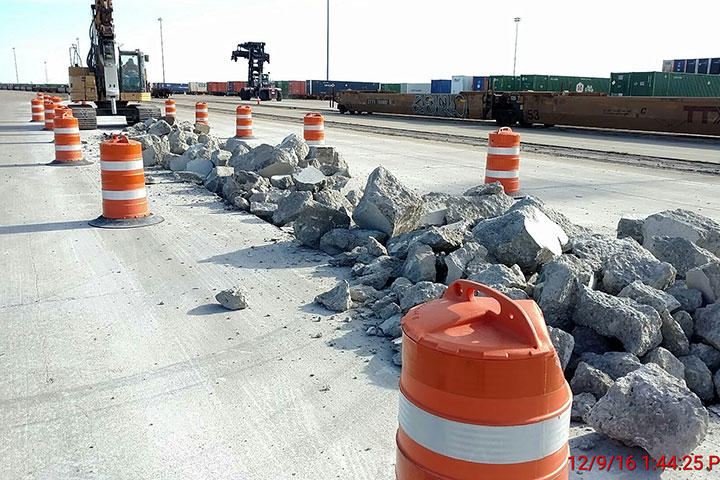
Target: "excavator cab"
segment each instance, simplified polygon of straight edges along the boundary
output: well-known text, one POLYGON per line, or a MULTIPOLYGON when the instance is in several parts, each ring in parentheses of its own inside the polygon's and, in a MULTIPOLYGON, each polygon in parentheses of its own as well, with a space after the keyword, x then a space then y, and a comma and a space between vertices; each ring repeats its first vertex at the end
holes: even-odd
POLYGON ((149 57, 138 50, 130 51, 120 51, 119 53, 119 68, 118 75, 121 101, 150 101, 150 91, 147 80, 147 75, 144 62, 149 61, 149 57))

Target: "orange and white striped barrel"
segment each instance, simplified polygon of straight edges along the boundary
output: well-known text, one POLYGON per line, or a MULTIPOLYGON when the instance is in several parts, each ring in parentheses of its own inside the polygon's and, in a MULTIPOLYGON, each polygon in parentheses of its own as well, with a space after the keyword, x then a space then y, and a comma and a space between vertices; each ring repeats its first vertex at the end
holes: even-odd
POLYGON ((209 118, 208 107, 205 102, 197 102, 195 106, 195 122, 204 124, 209 126, 209 118))
POLYGON ((569 433, 572 396, 540 310, 533 300, 515 301, 484 285, 466 280, 458 280, 449 286, 442 298, 412 308, 402 320, 403 339, 399 410, 399 428, 397 432, 396 478, 400 480, 473 480, 477 479, 558 480, 568 478, 569 433), (478 298, 476 291, 486 295, 478 298))
POLYGON ((251 108, 248 106, 241 105, 236 108, 236 137, 245 137, 245 138, 253 136, 252 121, 252 117, 251 108))
POLYGON ((55 113, 55 102, 51 100, 46 99, 44 102, 44 130, 53 130, 53 125, 55 113))
POLYGON ((43 99, 44 95, 45 94, 41 92, 37 92, 36 95, 38 98, 43 99))
POLYGON ((321 146, 325 144, 324 125, 323 117, 320 113, 310 112, 305 115, 304 120, 304 138, 308 145, 313 146, 321 146))
POLYGON ((40 98, 34 98, 31 100, 32 118, 31 122, 44 122, 44 101, 40 98))
POLYGON ((167 117, 171 117, 175 118, 176 116, 176 105, 174 101, 169 99, 165 101, 165 116, 167 117))
POLYGON ((51 164, 76 165, 85 165, 90 163, 83 160, 79 126, 78 119, 73 116, 71 109, 64 107, 55 111, 62 113, 54 118, 55 159, 51 164))
POLYGON ((496 132, 489 134, 488 151, 485 176, 485 183, 492 183, 498 181, 503 185, 506 194, 510 194, 519 192, 519 172, 520 150, 520 135, 513 132, 511 128, 507 127, 502 127, 496 132))

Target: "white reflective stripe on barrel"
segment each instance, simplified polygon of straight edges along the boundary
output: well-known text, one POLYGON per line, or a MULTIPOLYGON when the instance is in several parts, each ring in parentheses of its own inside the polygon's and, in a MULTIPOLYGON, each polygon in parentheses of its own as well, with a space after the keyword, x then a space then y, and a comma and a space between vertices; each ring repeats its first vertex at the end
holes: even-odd
POLYGON ((39 111, 44 110, 44 107, 35 105, 33 107, 32 105, 32 110, 36 110, 39 111))
POLYGON ((399 404, 399 426, 413 441, 438 454, 463 461, 487 464, 514 464, 539 460, 556 452, 568 443, 570 422, 570 403, 564 406, 561 414, 540 422, 515 426, 485 426, 458 422, 439 417, 427 412, 412 404, 401 392, 399 404))
POLYGON ((142 188, 134 190, 118 191, 102 190, 102 198, 105 200, 130 200, 141 199, 146 197, 146 190, 143 186, 142 188))
POLYGON ((201 113, 206 113, 208 112, 208 108, 196 108, 196 112, 201 113))
POLYGON ((307 140, 306 143, 310 146, 318 146, 325 145, 325 144, 324 140, 307 140))
POLYGON ((101 170, 108 171, 126 171, 143 170, 144 168, 143 162, 142 158, 137 160, 125 161, 101 161, 101 170))
POLYGON ((252 117, 252 115, 250 114, 236 114, 236 118, 239 119, 251 119, 252 117))
POLYGON ((520 155, 520 146, 517 147, 488 147, 488 154, 499 155, 520 155))
POLYGON ((324 125, 322 124, 318 125, 304 125, 304 129, 307 130, 324 130, 324 125))
POLYGON ((44 111, 47 115, 47 113, 51 113, 54 114, 55 109, 45 109, 44 111))
POLYGON ((238 125, 237 127, 236 125, 236 130, 252 130, 252 126, 250 125, 238 125))
POLYGON ((486 177, 499 178, 519 178, 519 170, 504 171, 496 170, 486 170, 485 173, 486 177))
POLYGON ((55 151, 80 151, 81 149, 81 145, 79 144, 77 145, 55 145, 55 151))
POLYGON ((80 129, 76 127, 74 128, 70 127, 72 128, 56 128, 54 129, 55 133, 60 134, 67 134, 80 133, 80 129))

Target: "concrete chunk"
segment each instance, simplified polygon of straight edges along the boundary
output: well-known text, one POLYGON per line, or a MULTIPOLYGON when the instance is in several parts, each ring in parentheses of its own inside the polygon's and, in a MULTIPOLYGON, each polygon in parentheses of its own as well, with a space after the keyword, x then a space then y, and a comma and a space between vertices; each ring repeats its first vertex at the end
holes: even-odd
POLYGON ((581 285, 576 306, 573 315, 573 320, 576 324, 593 328, 598 334, 616 338, 621 341, 627 351, 637 355, 642 355, 651 349, 659 345, 662 341, 661 330, 662 321, 658 313, 652 307, 639 304, 631 299, 614 297, 601 292, 592 290, 581 285))
POLYGON ((668 373, 681 380, 685 380, 685 369, 683 363, 669 351, 662 347, 658 347, 648 352, 642 359, 643 364, 651 363, 655 363, 668 373))
POLYGON ((511 268, 501 264, 486 264, 476 266, 468 275, 469 280, 481 283, 495 288, 502 286, 524 290, 527 286, 525 278, 519 266, 515 265, 511 268))
POLYGON ((560 360, 561 366, 564 371, 568 364, 574 348, 574 339, 571 334, 561 329, 548 326, 548 330, 550 334, 551 340, 560 360))
POLYGON ((255 172, 264 177, 269 178, 275 175, 283 175, 292 174, 295 166, 297 165, 297 159, 294 154, 290 154, 287 150, 279 149, 266 144, 263 144, 245 153, 240 153, 241 150, 237 150, 228 161, 228 165, 240 170, 255 172))
POLYGON ((614 383, 610 376, 599 369, 594 367, 583 361, 580 361, 570 382, 571 389, 574 394, 588 393, 592 394, 595 398, 602 398, 614 383))
POLYGON ((447 273, 445 283, 448 285, 457 280, 465 277, 466 268, 471 264, 484 263, 488 252, 486 248, 476 241, 471 241, 466 243, 460 248, 448 254, 444 259, 447 269, 447 273))
POLYGON ((209 174, 212 170, 214 166, 211 160, 203 158, 198 158, 188 162, 186 166, 186 170, 197 174, 205 179, 209 174))
POLYGON ((278 202, 278 209, 273 215, 272 221, 276 225, 284 225, 295 220, 302 211, 315 203, 310 192, 292 192, 292 193, 278 202))
POLYGON ((688 288, 686 282, 682 280, 677 280, 674 284, 668 288, 667 293, 671 295, 679 301, 682 310, 692 313, 702 306, 703 299, 702 292, 693 288, 688 288))
POLYGON ((605 291, 612 294, 617 294, 624 288, 636 280, 660 290, 664 290, 675 281, 676 272, 674 267, 666 262, 662 262, 654 258, 649 252, 631 253, 626 251, 609 256, 603 265, 603 286, 605 291))
POLYGON ((436 283, 423 281, 418 283, 411 287, 407 287, 399 293, 400 305, 403 312, 407 312, 411 308, 415 306, 441 297, 444 293, 447 287, 445 285, 436 283))
POLYGON ((369 175, 363 197, 353 213, 353 218, 359 227, 382 231, 391 237, 397 235, 414 230, 419 226, 419 220, 422 207, 422 203, 420 198, 401 184, 389 171, 382 167, 378 167, 369 175))
POLYGON ((348 228, 350 225, 350 217, 344 212, 330 208, 312 200, 307 206, 300 211, 294 222, 294 233, 299 243, 314 248, 319 248, 320 240, 323 235, 329 231, 336 228, 348 228))
POLYGON ((720 299, 720 261, 713 261, 702 266, 691 269, 686 274, 686 283, 688 288, 693 288, 700 291, 705 302, 709 303, 713 303, 720 299))
POLYGON ((694 334, 708 344, 712 346, 716 349, 720 350, 720 301, 704 308, 697 310, 695 314, 694 334))
POLYGON ((632 238, 640 244, 643 244, 643 237, 642 228, 644 221, 643 219, 620 218, 617 228, 617 239, 628 238, 632 238))
POLYGON ((286 137, 283 140, 276 148, 282 149, 289 150, 293 151, 297 159, 301 160, 305 159, 308 155, 310 149, 308 145, 304 139, 299 135, 295 134, 291 134, 286 137))
POLYGON ((642 367, 642 364, 637 356, 627 352, 607 352, 603 354, 585 353, 581 356, 583 361, 609 375, 611 379, 616 380, 623 377, 632 372, 642 367))
POLYGON ((224 308, 231 310, 238 310, 248 308, 248 303, 246 298, 246 294, 242 288, 237 286, 230 289, 224 290, 218 293, 215 298, 224 308))
POLYGON ((335 255, 352 250, 358 247, 365 246, 369 246, 371 238, 382 243, 387 238, 386 234, 380 231, 357 228, 350 229, 334 229, 328 232, 321 238, 320 245, 320 249, 331 255, 335 255))
POLYGON ((478 220, 497 217, 508 212, 515 202, 513 198, 504 193, 495 195, 485 195, 454 197, 455 196, 447 197, 445 204, 445 221, 449 224, 463 221, 474 225, 478 220))
POLYGON ((414 243, 409 249, 403 268, 403 276, 413 282, 427 281, 434 282, 436 278, 435 256, 432 249, 428 245, 416 243, 414 243))
POLYGON ((664 211, 647 217, 643 224, 643 235, 645 243, 651 242, 653 237, 679 237, 690 241, 716 255, 720 255, 720 224, 708 218, 691 211, 681 209, 664 211))
POLYGON ((708 414, 698 397, 688 389, 683 382, 668 374, 655 364, 648 364, 617 381, 597 403, 585 417, 586 422, 595 429, 630 446, 641 446, 654 458, 675 456, 680 457, 691 452, 702 442, 706 435, 709 421, 708 414))
POLYGON ((672 264, 676 268, 678 277, 684 277, 689 270, 699 267, 711 262, 720 262, 718 258, 710 252, 698 246, 685 238, 677 237, 652 237, 649 241, 645 243, 646 248, 659 260, 672 264))
POLYGON ((239 156, 250 151, 251 147, 243 140, 236 137, 228 138, 222 146, 222 149, 229 152, 233 155, 239 156))
POLYGON ((704 343, 692 343, 690 347, 690 355, 694 355, 701 359, 709 369, 714 372, 720 369, 720 350, 716 349, 713 347, 704 343))
POLYGON ((339 174, 350 178, 349 168, 347 163, 340 152, 331 146, 319 146, 311 149, 306 157, 298 157, 301 158, 306 158, 312 161, 312 163, 327 176, 339 174))
POLYGON ((335 287, 329 291, 315 297, 315 302, 320 303, 331 311, 344 312, 352 307, 352 302, 349 283, 347 281, 343 280, 335 287))
POLYGON ((584 415, 588 413, 596 403, 596 399, 593 394, 587 393, 581 393, 573 396, 573 401, 571 413, 571 420, 576 421, 582 421, 584 415))
POLYGON ((711 372, 702 360, 698 357, 694 355, 689 355, 678 358, 683 363, 685 370, 685 380, 688 387, 693 392, 706 404, 711 403, 715 398, 714 386, 711 372))
POLYGON ((464 192, 463 196, 472 196, 493 195, 497 195, 504 194, 504 188, 500 182, 496 181, 491 183, 483 184, 473 187, 464 192))
POLYGON ((576 301, 579 285, 584 285, 591 288, 595 282, 595 277, 590 264, 571 254, 565 254, 550 262, 543 265, 542 269, 533 293, 534 298, 543 312, 546 322, 550 325, 569 330, 572 326, 572 311, 576 301))
POLYGON ((325 187, 327 180, 325 175, 315 167, 309 166, 292 175, 293 181, 298 190, 303 191, 317 192, 321 190, 325 187))
POLYGON ((473 230, 473 234, 476 240, 487 248, 490 254, 500 262, 506 265, 518 264, 524 272, 533 273, 542 265, 562 254, 562 246, 568 242, 568 238, 560 226, 553 222, 541 211, 537 207, 528 206, 521 209, 515 209, 505 215, 479 222, 473 230))

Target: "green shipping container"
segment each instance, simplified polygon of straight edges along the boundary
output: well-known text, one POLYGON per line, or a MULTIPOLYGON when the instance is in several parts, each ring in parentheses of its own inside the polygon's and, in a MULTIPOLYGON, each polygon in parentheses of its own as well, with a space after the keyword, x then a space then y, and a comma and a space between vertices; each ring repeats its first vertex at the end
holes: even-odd
POLYGON ((669 74, 661 72, 633 72, 630 77, 629 96, 667 96, 668 90, 668 82, 669 74))
POLYGON ((275 81, 276 87, 280 89, 283 96, 284 97, 288 97, 289 93, 289 81, 275 81))
POLYGON ((611 73, 610 83, 610 87, 609 92, 611 96, 630 96, 630 85, 631 73, 625 72, 623 73, 611 73))
POLYGON ((520 86, 522 91, 548 91, 548 75, 522 75, 520 78, 520 86))
POLYGON ((720 97, 720 76, 716 75, 694 74, 678 74, 673 73, 667 74, 669 78, 667 90, 667 96, 676 97, 720 97))
POLYGON ((521 78, 518 76, 491 76, 491 84, 494 90, 499 92, 508 91, 512 92, 521 90, 521 78))
POLYGON ((383 91, 390 91, 394 92, 401 93, 401 84, 399 83, 392 83, 390 84, 384 83, 380 85, 380 90, 383 91))

